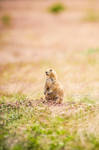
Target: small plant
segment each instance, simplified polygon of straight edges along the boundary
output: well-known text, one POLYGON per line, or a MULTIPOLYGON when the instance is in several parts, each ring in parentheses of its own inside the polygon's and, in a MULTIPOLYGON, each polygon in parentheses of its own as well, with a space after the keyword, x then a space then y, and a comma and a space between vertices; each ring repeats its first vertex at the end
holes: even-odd
POLYGON ((49 7, 49 12, 54 13, 59 13, 65 10, 66 9, 64 5, 60 3, 55 3, 57 4, 53 4, 53 5, 49 7))
POLYGON ((2 18, 2 22, 5 26, 9 26, 11 23, 11 17, 9 15, 6 15, 2 16, 1 20, 2 18))
POLYGON ((93 10, 92 9, 88 10, 88 11, 85 17, 84 16, 84 21, 91 22, 98 22, 99 20, 99 14, 96 14, 98 13, 93 10))
POLYGON ((96 49, 93 48, 91 48, 86 51, 85 52, 86 54, 90 54, 99 53, 99 48, 94 48, 96 49))

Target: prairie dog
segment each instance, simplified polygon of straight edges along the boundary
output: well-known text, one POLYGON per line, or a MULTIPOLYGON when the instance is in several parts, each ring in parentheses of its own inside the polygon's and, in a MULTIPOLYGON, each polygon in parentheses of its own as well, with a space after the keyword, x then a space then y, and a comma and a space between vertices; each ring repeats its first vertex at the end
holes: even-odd
POLYGON ((51 100, 57 103, 61 103, 63 99, 64 93, 62 85, 58 82, 56 73, 53 69, 49 69, 45 72, 46 76, 46 80, 44 90, 45 99, 48 101, 51 100))

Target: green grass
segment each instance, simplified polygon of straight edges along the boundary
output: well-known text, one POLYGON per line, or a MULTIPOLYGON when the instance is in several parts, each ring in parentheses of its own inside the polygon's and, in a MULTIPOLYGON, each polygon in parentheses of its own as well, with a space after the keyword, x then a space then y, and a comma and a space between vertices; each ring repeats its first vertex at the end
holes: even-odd
POLYGON ((65 4, 60 3, 57 3, 53 4, 48 8, 49 12, 56 14, 61 12, 65 10, 66 8, 67 7, 63 5, 65 4))
POLYGON ((4 17, 3 15, 1 19, 4 26, 10 26, 11 24, 11 17, 8 15, 4 15, 4 17))
MULTIPOLYGON (((84 103, 73 103, 75 104, 69 103, 69 104, 64 110, 64 114, 59 113, 58 115, 55 110, 56 115, 55 116, 51 109, 52 108, 47 105, 40 103, 36 103, 38 104, 34 105, 35 101, 27 99, 24 97, 16 96, 16 94, 10 98, 14 98, 18 100, 14 102, 8 102, 9 97, 7 96, 1 98, 2 103, 0 105, 0 129, 2 134, 0 134, 0 150, 64 150, 81 150, 85 149, 90 150, 98 150, 99 148, 99 135, 97 131, 98 127, 99 126, 95 124, 95 130, 91 131, 90 127, 91 123, 99 113, 99 110, 98 110, 96 105, 90 105, 90 106, 84 103), (75 111, 70 114, 68 114, 70 110, 75 111)), ((58 107, 62 109, 62 106, 58 106, 58 107)), ((97 122, 99 122, 98 119, 97 122)))

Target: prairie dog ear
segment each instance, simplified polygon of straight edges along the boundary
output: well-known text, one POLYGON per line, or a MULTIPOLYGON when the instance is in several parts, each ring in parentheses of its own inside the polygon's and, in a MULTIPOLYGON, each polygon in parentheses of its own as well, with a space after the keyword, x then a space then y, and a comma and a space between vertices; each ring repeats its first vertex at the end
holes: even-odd
POLYGON ((55 70, 51 68, 49 70, 50 73, 55 73, 55 70))

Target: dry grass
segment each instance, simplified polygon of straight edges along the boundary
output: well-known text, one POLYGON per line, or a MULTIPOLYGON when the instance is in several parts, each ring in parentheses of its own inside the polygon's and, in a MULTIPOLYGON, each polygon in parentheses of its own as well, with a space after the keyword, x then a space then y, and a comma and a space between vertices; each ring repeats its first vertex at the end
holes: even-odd
POLYGON ((99 12, 94 11, 93 9, 89 9, 86 14, 84 18, 83 19, 84 21, 89 22, 99 22, 99 12))
POLYGON ((51 67, 55 69, 62 84, 63 84, 65 92, 65 99, 72 98, 70 99, 77 100, 82 99, 86 97, 90 99, 96 100, 98 103, 97 99, 99 95, 98 94, 98 67, 99 61, 98 56, 99 58, 98 48, 97 50, 93 49, 83 51, 72 52, 68 52, 68 54, 61 54, 62 60, 61 58, 61 62, 56 54, 55 58, 51 57, 51 61, 49 58, 49 62, 47 61, 42 61, 27 63, 18 63, 5 65, 1 65, 1 69, 0 78, 1 87, 0 88, 1 92, 14 93, 21 93, 31 95, 39 96, 43 96, 43 90, 45 79, 45 73, 46 68, 50 68, 51 67), (54 62, 54 58, 56 59, 56 62, 54 62))

